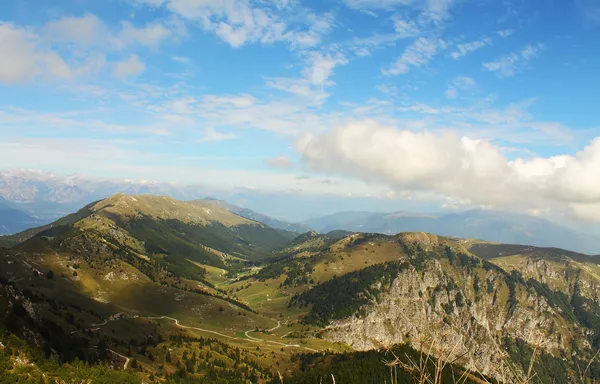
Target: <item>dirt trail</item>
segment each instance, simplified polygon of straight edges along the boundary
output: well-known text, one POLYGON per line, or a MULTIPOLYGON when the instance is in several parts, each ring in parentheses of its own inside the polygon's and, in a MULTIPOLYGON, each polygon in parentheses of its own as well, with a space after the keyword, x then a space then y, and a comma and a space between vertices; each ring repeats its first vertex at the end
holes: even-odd
MULTIPOLYGON (((176 326, 185 329, 197 330, 197 331, 214 334, 231 340, 236 340, 247 341, 257 343, 268 343, 280 346, 284 348, 298 348, 307 350, 313 352, 320 352, 317 350, 302 346, 298 344, 287 344, 269 340, 253 337, 248 334, 254 331, 252 329, 245 332, 246 338, 243 338, 231 336, 215 331, 202 328, 182 325, 178 319, 167 316, 149 317, 144 317, 136 315, 127 317, 123 316, 119 317, 113 315, 110 319, 106 320, 101 324, 91 324, 96 327, 105 326, 110 321, 114 321, 123 318, 154 320, 169 320, 174 322, 176 326)), ((270 332, 282 327, 279 320, 276 327, 268 330, 270 332)), ((125 364, 125 368, 129 363, 130 359, 111 350, 114 353, 124 358, 128 359, 125 364)), ((71 334, 82 331, 77 330, 71 332, 71 334)), ((100 328, 96 328, 93 330, 97 330, 100 328)))
POLYGON ((129 357, 122 355, 117 352, 113 350, 108 350, 112 353, 116 355, 125 359, 125 362, 123 366, 123 370, 125 370, 127 369, 129 364, 131 360, 129 357))

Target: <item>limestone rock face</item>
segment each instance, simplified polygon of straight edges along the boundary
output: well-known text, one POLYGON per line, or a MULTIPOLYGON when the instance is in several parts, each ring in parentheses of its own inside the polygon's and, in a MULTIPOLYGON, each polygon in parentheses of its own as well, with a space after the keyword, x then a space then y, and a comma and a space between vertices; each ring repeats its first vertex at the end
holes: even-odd
MULTIPOLYGON (((386 290, 365 308, 363 317, 354 316, 331 323, 324 333, 326 339, 345 343, 358 350, 378 349, 401 343, 408 343, 418 350, 424 340, 434 340, 445 346, 456 347, 453 356, 465 355, 460 361, 469 368, 503 381, 510 380, 523 373, 521 368, 507 366, 507 354, 503 345, 503 337, 519 338, 531 345, 540 345, 543 350, 556 356, 570 357, 573 342, 585 344, 584 329, 575 323, 566 320, 559 308, 549 305, 547 299, 523 283, 512 281, 510 275, 499 269, 480 266, 457 267, 449 263, 447 259, 433 259, 426 262, 420 271, 413 267, 401 272, 386 290)), ((438 355, 444 351, 436 347, 433 352, 438 355)))

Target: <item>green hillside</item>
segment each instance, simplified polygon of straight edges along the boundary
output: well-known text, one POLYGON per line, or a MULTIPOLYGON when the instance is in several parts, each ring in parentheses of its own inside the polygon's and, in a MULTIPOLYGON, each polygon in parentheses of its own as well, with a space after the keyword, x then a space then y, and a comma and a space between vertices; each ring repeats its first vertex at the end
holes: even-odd
POLYGON ((524 382, 532 365, 533 383, 572 382, 578 375, 578 366, 590 366, 584 376, 589 380, 600 380, 600 364, 592 358, 600 343, 600 309, 598 297, 600 274, 593 258, 563 251, 484 244, 472 240, 452 239, 421 232, 394 235, 337 232, 330 234, 305 233, 291 240, 289 234, 239 216, 217 206, 187 203, 163 197, 118 195, 93 204, 49 226, 19 235, 20 243, 0 252, 0 341, 11 350, 0 347, 0 359, 10 380, 76 379, 87 373, 95 375, 97 382, 258 383, 358 382, 380 382, 393 375, 392 383, 410 382, 416 372, 439 375, 452 384, 459 374, 467 382, 524 382), (419 368, 413 364, 425 354, 428 362, 419 368), (396 365, 386 366, 394 357, 396 365))

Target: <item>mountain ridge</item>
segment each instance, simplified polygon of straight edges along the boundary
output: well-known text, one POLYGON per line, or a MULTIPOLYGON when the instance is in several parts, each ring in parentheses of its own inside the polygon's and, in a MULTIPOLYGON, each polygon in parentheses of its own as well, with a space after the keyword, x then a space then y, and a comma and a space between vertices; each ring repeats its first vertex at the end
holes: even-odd
POLYGON ((525 244, 537 246, 563 248, 590 254, 600 253, 600 239, 562 226, 547 220, 527 215, 497 211, 477 210, 439 214, 425 214, 401 212, 390 213, 361 211, 353 212, 342 212, 306 221, 305 224, 320 232, 327 232, 335 229, 339 229, 357 232, 368 232, 381 233, 389 235, 409 231, 421 231, 462 238, 474 238, 482 240, 513 244, 525 244))

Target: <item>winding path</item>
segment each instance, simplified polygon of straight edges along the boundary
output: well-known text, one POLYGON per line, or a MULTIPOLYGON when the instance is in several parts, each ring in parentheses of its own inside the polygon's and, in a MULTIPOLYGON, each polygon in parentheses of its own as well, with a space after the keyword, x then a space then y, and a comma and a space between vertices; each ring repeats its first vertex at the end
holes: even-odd
POLYGON ((138 317, 141 319, 157 320, 164 319, 170 320, 174 322, 176 326, 180 327, 180 328, 197 330, 203 332, 215 334, 229 339, 240 339, 238 338, 223 334, 218 332, 200 328, 196 327, 186 326, 180 324, 178 319, 166 316, 162 316, 158 317, 138 317))
POLYGON ((284 348, 289 347, 299 348, 311 351, 312 352, 318 352, 320 351, 311 348, 300 346, 302 345, 296 344, 287 344, 269 340, 255 338, 249 335, 249 333, 253 330, 249 330, 245 332, 245 335, 248 339, 259 342, 265 342, 284 347, 284 348))
POLYGON ((115 351, 109 349, 109 351, 118 356, 125 359, 125 362, 123 366, 123 370, 125 370, 127 369, 129 364, 131 360, 129 357, 122 355, 115 351))
POLYGON ((281 327, 281 325, 280 321, 277 321, 277 326, 268 330, 270 332, 271 332, 281 327))
MULTIPOLYGON (((318 350, 296 344, 287 344, 269 340, 256 338, 248 334, 254 330, 247 330, 244 334, 247 338, 236 337, 230 336, 219 332, 197 327, 187 326, 180 324, 179 320, 168 316, 148 317, 143 317, 136 315, 132 316, 128 316, 127 318, 135 319, 158 320, 169 320, 174 322, 176 326, 185 329, 197 330, 201 332, 214 334, 231 340, 236 340, 247 341, 257 343, 268 343, 280 346, 284 348, 298 348, 307 350, 313 352, 319 352, 318 350)), ((98 327, 106 325, 109 321, 113 321, 126 317, 124 316, 120 317, 113 316, 100 324, 92 324, 95 328, 91 330, 98 330, 98 327)), ((130 359, 111 350, 114 353, 122 357, 127 359, 123 369, 126 369, 129 363, 130 359)), ((278 321, 276 326, 267 331, 271 332, 281 327, 280 321, 278 321)), ((81 330, 71 331, 71 334, 78 332, 81 330)))
MULTIPOLYGON (((284 347, 293 348, 299 348, 307 350, 314 352, 318 352, 320 351, 310 348, 301 346, 297 344, 287 344, 269 340, 256 338, 249 335, 249 333, 254 331, 253 330, 249 330, 244 333, 247 339, 236 337, 229 336, 215 331, 208 330, 201 328, 181 325, 178 319, 166 316, 162 316, 158 317, 138 317, 141 319, 157 320, 161 319, 165 319, 173 321, 180 328, 196 330, 200 331, 214 334, 233 340, 247 340, 253 342, 271 343, 272 344, 284 347)), ((270 330, 269 331, 277 329, 281 326, 280 322, 278 320, 278 325, 270 330)))

